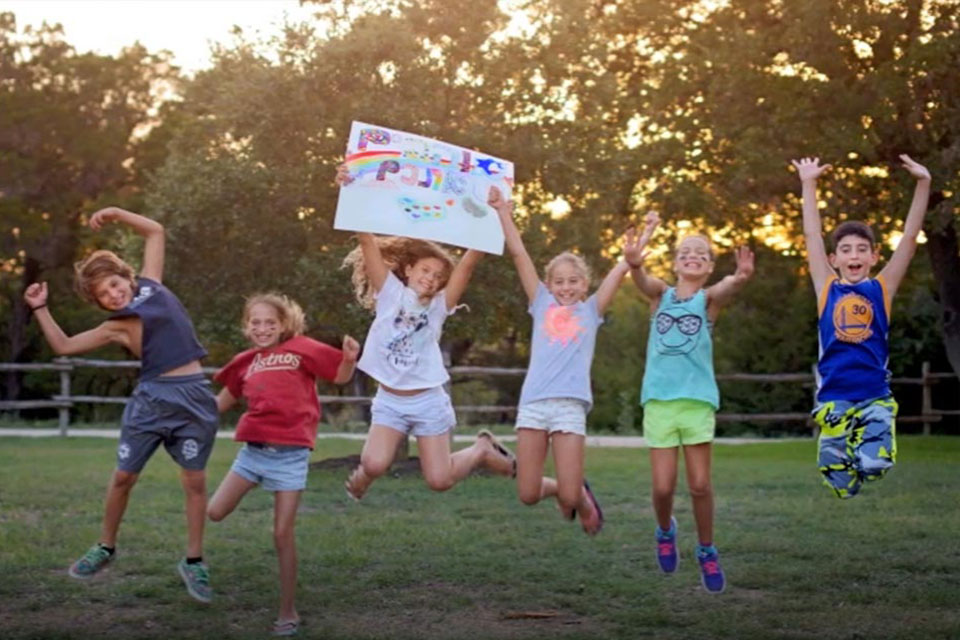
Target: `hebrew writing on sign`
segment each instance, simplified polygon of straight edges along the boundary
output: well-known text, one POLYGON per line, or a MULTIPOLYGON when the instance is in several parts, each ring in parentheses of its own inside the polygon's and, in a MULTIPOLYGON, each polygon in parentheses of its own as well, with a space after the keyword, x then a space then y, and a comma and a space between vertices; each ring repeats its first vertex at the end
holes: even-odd
POLYGON ((487 204, 489 189, 495 185, 509 199, 514 176, 512 163, 483 153, 417 135, 354 121, 351 128, 345 162, 352 181, 341 188, 334 223, 336 229, 398 235, 433 240, 502 255, 504 238, 497 212, 487 204))

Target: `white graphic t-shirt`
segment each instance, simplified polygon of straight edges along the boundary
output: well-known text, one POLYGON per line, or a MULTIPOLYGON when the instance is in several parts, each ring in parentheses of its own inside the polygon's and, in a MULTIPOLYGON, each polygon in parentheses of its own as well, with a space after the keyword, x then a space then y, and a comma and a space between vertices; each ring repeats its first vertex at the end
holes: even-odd
POLYGON ((376 315, 367 335, 358 368, 381 383, 397 390, 425 389, 442 385, 450 378, 444 366, 439 344, 443 324, 448 314, 445 292, 441 290, 425 305, 421 305, 415 292, 404 285, 391 271, 376 298, 376 315))

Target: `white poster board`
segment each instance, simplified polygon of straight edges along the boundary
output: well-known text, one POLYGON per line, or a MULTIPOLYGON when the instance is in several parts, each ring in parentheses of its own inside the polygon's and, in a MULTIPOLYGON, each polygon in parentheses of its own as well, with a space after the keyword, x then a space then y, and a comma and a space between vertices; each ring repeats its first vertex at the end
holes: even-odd
POLYGON ((417 135, 354 121, 351 128, 345 163, 353 182, 341 188, 333 228, 428 239, 499 255, 503 253, 504 238, 497 212, 486 203, 490 186, 497 186, 508 200, 513 183, 514 168, 512 163, 483 153, 417 135))

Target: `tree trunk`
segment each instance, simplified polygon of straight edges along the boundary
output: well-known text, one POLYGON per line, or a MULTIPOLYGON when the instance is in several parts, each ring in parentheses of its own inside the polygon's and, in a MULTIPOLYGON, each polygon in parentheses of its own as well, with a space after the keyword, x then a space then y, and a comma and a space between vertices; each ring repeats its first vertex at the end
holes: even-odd
POLYGON ((949 201, 945 201, 942 194, 936 192, 933 196, 934 204, 925 221, 924 230, 927 237, 927 249, 938 289, 943 329, 943 341, 948 359, 955 373, 960 377, 960 249, 952 211, 949 201))

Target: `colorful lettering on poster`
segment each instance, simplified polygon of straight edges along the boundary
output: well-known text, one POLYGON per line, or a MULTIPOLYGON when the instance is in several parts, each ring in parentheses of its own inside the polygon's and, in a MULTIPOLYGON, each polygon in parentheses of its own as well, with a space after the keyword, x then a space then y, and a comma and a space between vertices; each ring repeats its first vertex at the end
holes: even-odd
POLYGON ((391 139, 390 132, 382 129, 373 128, 371 129, 361 129, 358 142, 358 151, 365 151, 368 143, 382 146, 390 143, 391 139))
POLYGON ((387 173, 398 173, 400 170, 400 166, 398 162, 394 160, 386 160, 381 162, 377 170, 376 180, 380 181, 384 181, 387 173))

